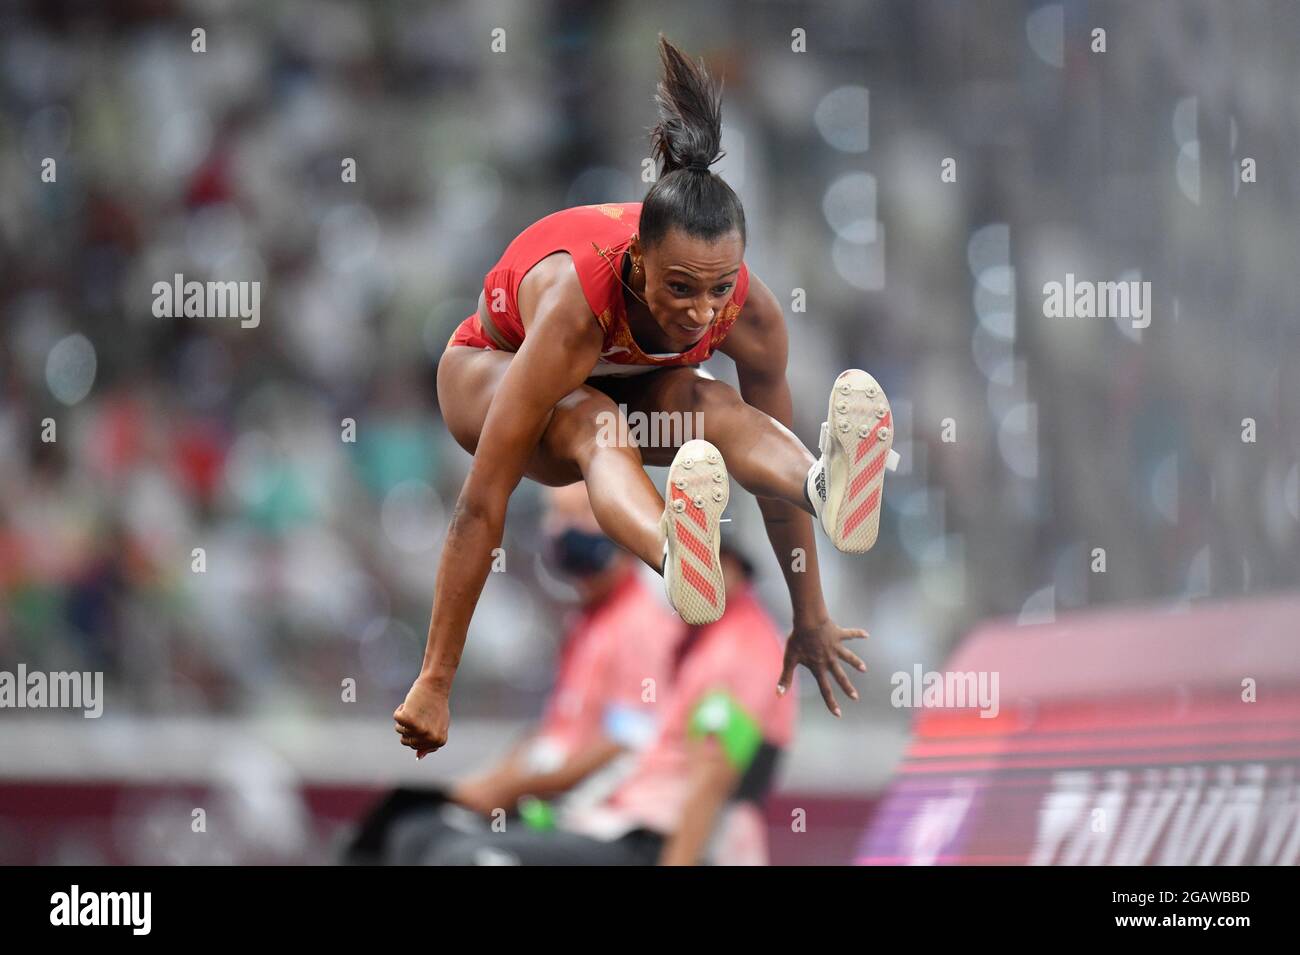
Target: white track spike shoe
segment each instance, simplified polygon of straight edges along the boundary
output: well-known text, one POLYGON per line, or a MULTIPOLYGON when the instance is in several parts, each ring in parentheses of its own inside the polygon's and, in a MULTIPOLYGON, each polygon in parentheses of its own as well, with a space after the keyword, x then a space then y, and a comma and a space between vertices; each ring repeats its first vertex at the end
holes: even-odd
POLYGON ((718 448, 705 440, 694 439, 683 444, 670 467, 665 491, 666 506, 661 523, 666 539, 663 573, 668 599, 683 621, 692 625, 712 623, 721 617, 725 608, 725 589, 719 556, 721 516, 729 501, 729 482, 726 467, 718 448))
POLYGON ((822 423, 819 444, 821 456, 808 473, 806 490, 823 528, 836 548, 845 553, 863 553, 871 549, 877 538, 883 487, 883 471, 896 469, 899 457, 892 449, 894 433, 891 408, 882 388, 871 375, 861 369, 849 369, 836 379, 830 398, 827 421, 822 423))

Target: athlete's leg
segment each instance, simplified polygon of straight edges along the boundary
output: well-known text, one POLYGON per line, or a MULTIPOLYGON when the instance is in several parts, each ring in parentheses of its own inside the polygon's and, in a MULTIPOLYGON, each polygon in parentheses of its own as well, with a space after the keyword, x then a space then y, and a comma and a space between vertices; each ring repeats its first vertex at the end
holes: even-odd
POLYGON ((605 441, 600 424, 616 419, 621 412, 607 396, 584 384, 558 402, 540 444, 540 450, 552 459, 571 462, 576 471, 572 481, 584 479, 593 512, 601 528, 611 539, 639 557, 655 570, 660 572, 663 558, 664 536, 660 523, 664 508, 664 500, 645 471, 640 451, 634 444, 605 441))
MULTIPOLYGON (((815 458, 784 425, 745 402, 734 388, 695 368, 662 369, 645 376, 644 383, 628 384, 619 397, 629 412, 699 414, 705 439, 715 443, 736 480, 757 497, 782 500, 816 516, 835 547, 846 553, 864 553, 877 542, 883 474, 897 457, 892 450, 893 428, 889 404, 878 382, 862 369, 847 369, 835 379, 819 441, 820 458, 815 458)), ((642 448, 645 461, 659 464, 666 449, 642 448)))
MULTIPOLYGON (((699 412, 702 425, 702 434, 692 434, 713 443, 722 454, 729 472, 743 488, 757 496, 781 499, 814 514, 804 492, 805 481, 816 458, 788 428, 765 413, 747 404, 733 387, 715 379, 695 366, 663 369, 618 381, 609 387, 610 394, 631 413, 667 412, 682 415, 699 412)), ((673 458, 673 448, 641 448, 644 463, 665 467, 673 458)))
MULTIPOLYGON (((601 528, 613 540, 660 572, 663 558, 664 534, 660 524, 665 502, 645 472, 639 449, 630 443, 601 441, 601 424, 621 414, 614 402, 600 391, 584 384, 567 395, 552 410, 542 437, 524 474, 544 485, 561 486, 585 480, 592 508, 601 528)), ((439 364, 437 384, 440 408, 451 433, 460 445, 473 454, 491 402, 511 360, 511 353, 456 345, 445 352, 439 364)))

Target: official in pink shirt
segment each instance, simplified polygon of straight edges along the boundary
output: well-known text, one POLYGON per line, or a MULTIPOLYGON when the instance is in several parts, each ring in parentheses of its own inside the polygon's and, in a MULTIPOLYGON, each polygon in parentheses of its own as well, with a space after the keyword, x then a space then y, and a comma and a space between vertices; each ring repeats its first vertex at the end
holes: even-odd
POLYGON ((726 614, 714 625, 689 628, 678 649, 672 694, 656 740, 642 755, 630 776, 599 807, 571 814, 565 821, 568 830, 607 839, 641 827, 667 836, 658 861, 663 864, 694 864, 707 852, 712 861, 725 864, 766 862, 766 838, 759 805, 772 784, 778 753, 792 742, 796 717, 795 694, 778 695, 774 692, 783 664, 782 636, 752 589, 746 564, 736 551, 727 552, 723 569, 728 582, 726 614))
POLYGON ((638 756, 634 769, 599 803, 570 807, 560 814, 558 829, 549 832, 517 827, 448 840, 420 860, 426 864, 627 865, 763 862, 767 859, 760 807, 773 778, 778 753, 792 741, 795 721, 795 694, 777 695, 776 687, 783 670, 782 636, 753 592, 746 560, 724 543, 723 566, 727 589, 727 609, 722 619, 708 626, 686 628, 674 654, 672 684, 653 743, 638 756))
POLYGON ((581 604, 568 620, 555 682, 537 732, 496 766, 455 786, 453 800, 488 817, 498 807, 513 809, 523 795, 542 798, 563 794, 600 770, 600 785, 590 784, 582 797, 588 801, 607 790, 630 765, 619 757, 642 748, 653 739, 661 707, 657 704, 662 687, 668 682, 671 654, 684 625, 643 579, 636 559, 601 533, 583 483, 548 490, 548 511, 541 529, 548 543, 548 563, 573 584, 581 604))

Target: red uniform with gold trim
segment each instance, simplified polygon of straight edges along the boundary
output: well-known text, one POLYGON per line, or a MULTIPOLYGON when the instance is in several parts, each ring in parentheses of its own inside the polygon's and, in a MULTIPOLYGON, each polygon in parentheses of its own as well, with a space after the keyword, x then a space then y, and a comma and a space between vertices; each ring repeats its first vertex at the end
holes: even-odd
POLYGON ((489 321, 482 322, 477 312, 464 320, 450 338, 447 347, 462 346, 517 351, 526 336, 517 301, 520 282, 532 267, 553 252, 566 251, 572 257, 585 298, 604 334, 601 357, 591 375, 627 375, 647 372, 659 367, 697 364, 708 359, 723 341, 740 314, 749 287, 748 269, 742 261, 730 298, 702 339, 688 351, 679 353, 645 353, 636 343, 628 325, 621 272, 625 253, 638 228, 641 202, 580 206, 558 211, 539 220, 520 233, 485 277, 483 286, 489 321))

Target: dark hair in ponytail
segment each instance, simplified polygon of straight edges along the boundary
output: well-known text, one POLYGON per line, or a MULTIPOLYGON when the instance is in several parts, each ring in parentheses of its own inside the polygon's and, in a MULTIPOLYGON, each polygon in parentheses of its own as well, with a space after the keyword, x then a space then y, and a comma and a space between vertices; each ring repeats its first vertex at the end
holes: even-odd
POLYGON ((653 157, 659 161, 660 174, 643 201, 638 231, 643 247, 654 247, 671 229, 678 228, 695 237, 712 241, 734 230, 746 241, 745 217, 739 197, 721 178, 706 168, 724 154, 721 150, 721 87, 714 84, 702 63, 694 63, 660 33, 659 50, 664 72, 655 97, 661 118, 651 132, 653 157))

